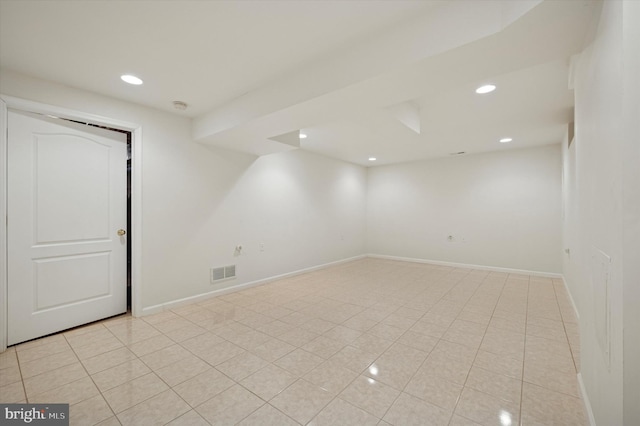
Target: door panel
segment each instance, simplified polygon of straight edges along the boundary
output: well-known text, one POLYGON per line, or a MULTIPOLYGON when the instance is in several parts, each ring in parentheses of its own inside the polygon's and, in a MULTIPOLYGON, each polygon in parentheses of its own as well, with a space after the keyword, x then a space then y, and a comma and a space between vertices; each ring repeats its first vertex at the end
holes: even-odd
POLYGON ((9 110, 8 117, 8 328, 8 343, 13 344, 121 313, 126 312, 126 235, 118 236, 118 229, 126 230, 126 164, 127 156, 126 135, 115 132, 25 112, 9 110))
POLYGON ((36 243, 48 243, 68 241, 80 241, 99 238, 107 240, 109 231, 109 167, 110 147, 99 143, 89 138, 72 135, 34 135, 35 177, 36 243))
POLYGON ((37 312, 45 309, 107 296, 109 295, 110 252, 104 252, 48 258, 41 258, 34 261, 35 271, 35 296, 36 300, 35 311, 37 312))

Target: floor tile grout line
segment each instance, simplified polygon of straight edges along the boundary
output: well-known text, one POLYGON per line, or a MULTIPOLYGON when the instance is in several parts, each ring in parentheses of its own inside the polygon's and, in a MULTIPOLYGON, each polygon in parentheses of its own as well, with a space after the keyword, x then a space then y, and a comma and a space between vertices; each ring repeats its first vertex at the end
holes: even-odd
MULTIPOLYGON (((455 415, 455 411, 457 407, 458 402, 460 397, 460 395, 459 395, 449 416, 449 419, 448 424, 450 424, 452 420, 455 415)), ((438 342, 434 347, 431 352, 432 352, 440 341, 444 339, 441 338, 446 334, 446 330, 445 332, 438 340, 438 342)), ((453 288, 446 293, 445 293, 441 299, 439 300, 442 300, 453 288)), ((448 331, 455 320, 454 319, 447 329, 447 331, 448 331)), ((466 305, 471 298, 472 296, 467 300, 467 301, 464 306, 467 306, 466 305)), ((424 362, 426 362, 426 358, 425 360, 420 367, 421 368, 423 364, 424 366, 424 362)), ((481 287, 480 286, 479 284, 478 287, 477 286, 476 290, 481 287)), ((463 309, 464 311, 464 307, 462 308, 460 312, 462 312, 463 309)), ((463 388, 464 390, 464 386, 463 384, 463 388)), ((459 280, 462 281, 462 280, 463 279, 459 280)), ((475 290, 474 293, 475 295, 475 290)), ((440 408, 442 408, 441 406, 440 408)), ((483 280, 484 282, 484 279, 483 280)), ((486 333, 486 330, 485 331, 486 333)), ((477 351, 476 352, 477 354, 477 351)), ((462 390, 461 391, 462 393, 462 390)))
POLYGON ((556 303, 560 312, 564 334, 567 344, 568 344, 576 374, 576 376, 579 372, 578 365, 577 367, 574 354, 574 350, 569 339, 568 334, 566 328, 565 317, 558 301, 558 293, 555 285, 552 281, 552 287, 554 291, 556 303))
MULTIPOLYGON (((256 411, 266 404, 268 404, 276 409, 281 412, 277 407, 275 407, 269 403, 270 400, 274 398, 278 395, 283 392, 299 380, 304 380, 303 377, 299 377, 293 382, 283 389, 277 394, 272 398, 268 400, 263 399, 260 395, 255 394, 252 390, 245 387, 241 382, 242 381, 237 381, 234 379, 228 376, 223 372, 217 369, 216 366, 210 364, 206 361, 201 359, 198 355, 194 354, 193 355, 197 357, 209 365, 215 370, 229 379, 236 385, 241 386, 241 387, 254 395, 264 402, 261 406, 257 408, 242 419, 239 421, 241 421, 253 414, 256 411)), ((197 405, 199 406, 206 403, 220 394, 220 393, 219 393, 204 401, 197 405)), ((182 342, 174 342, 190 352, 191 353, 188 348, 184 348, 180 343, 182 342)), ((187 403, 194 411, 196 408, 187 403)), ((265 361, 272 365, 276 365, 271 362, 270 362, 266 360, 265 361)), ((245 351, 250 353, 250 351, 244 348, 243 348, 245 351)), ((338 396, 336 395, 335 395, 330 402, 338 396)), ((227 341, 228 341, 221 336, 217 336, 219 337, 227 341)), ((286 356, 286 354, 281 357, 277 359, 279 359, 285 356, 286 356)), ((161 330, 157 330, 159 331, 164 334, 161 330)), ((261 369, 256 371, 256 372, 261 370, 262 369, 261 367, 261 369)), ((282 414, 286 415, 286 412, 282 414)), ((296 347, 300 349, 302 348, 298 347, 296 347)), ((175 315, 179 315, 181 314, 177 314, 175 315)), ((179 360, 175 362, 179 362, 179 360)), ((275 337, 271 337, 274 338, 275 340, 275 337)), ((233 359, 233 356, 232 358, 229 359, 233 359)), ((275 359, 274 362, 276 361, 275 359)), ((182 383, 185 381, 181 382, 182 383)))
POLYGON ((524 377, 526 365, 525 366, 526 360, 527 334, 529 311, 529 296, 531 285, 531 281, 530 276, 527 282, 527 286, 526 301, 527 299, 525 314, 524 342, 523 352, 522 371, 521 383, 520 400, 520 404, 518 420, 518 424, 521 425, 522 423, 523 403, 524 395, 524 389, 525 377, 524 377))
MULTIPOLYGON (((385 412, 381 418, 382 421, 386 415, 400 397, 404 392, 404 390, 408 384, 415 375, 419 369, 423 366, 426 361, 428 357, 428 355, 422 362, 418 368, 414 373, 411 378, 396 397, 393 401, 385 411, 385 412)), ((446 295, 447 294, 455 288, 463 279, 463 277, 461 277, 452 288, 450 288, 447 292, 443 294, 436 304, 432 306, 436 306, 439 301, 443 300, 446 295)), ((449 416, 449 423, 451 419, 453 416, 453 411, 449 416)), ((430 352, 431 353, 436 346, 437 346, 437 342, 430 352)), ((428 403, 435 406, 439 408, 443 408, 434 404, 428 403)), ((438 338, 438 343, 443 339, 438 338)), ((427 311, 423 316, 427 314, 430 311, 427 311)), ((423 399, 419 398, 417 398, 421 400, 423 399)), ((426 402, 428 401, 423 401, 426 402)))
MULTIPOLYGON (((374 364, 376 360, 386 353, 393 344, 393 342, 391 346, 390 346, 372 362, 360 372, 358 373, 357 374, 357 375, 348 385, 344 387, 342 391, 337 394, 336 395, 332 400, 332 401, 336 399, 337 398, 339 398, 344 401, 348 403, 350 403, 349 402, 341 398, 340 397, 341 393, 355 382, 359 377, 363 376, 365 371, 373 364, 374 364)), ((381 421, 383 421, 384 416, 388 413, 389 409, 394 405, 397 400, 404 391, 404 388, 406 388, 406 384, 405 386, 400 392, 398 395, 385 411, 385 413, 380 417, 368 411, 363 409, 366 412, 372 415, 377 418, 381 421)), ((392 389, 396 389, 392 386, 388 385, 383 382, 379 382, 381 383, 392 388, 392 389)), ((444 297, 444 293, 439 300, 438 298, 438 301, 443 299, 442 298, 444 297)), ((422 315, 421 318, 425 316, 428 311, 426 311, 425 314, 422 315)), ((394 343, 398 340, 400 336, 394 340, 394 343)), ((322 410, 321 410, 315 415, 317 416, 322 410)), ((378 325, 379 324, 382 322, 378 321, 378 325)), ((385 317, 386 319, 390 314, 385 317)), ((421 362, 421 366, 424 362, 424 360, 422 364, 421 362)), ((353 316, 349 317, 352 318, 353 316)), ((345 322, 341 323, 344 324, 344 323, 345 322)), ((431 352, 430 350, 429 354, 431 352)), ((363 312, 365 311, 360 311, 363 312)), ((419 366, 418 369, 420 368, 419 366)))
MULTIPOLYGON (((433 291, 425 290, 418 291, 414 290, 412 284, 406 284, 402 286, 403 294, 394 297, 389 303, 385 303, 384 298, 392 294, 387 291, 382 291, 382 283, 375 284, 373 288, 373 297, 366 299, 360 304, 354 304, 350 302, 340 303, 339 306, 351 305, 360 309, 343 312, 350 312, 348 317, 332 327, 334 328, 341 324, 343 327, 345 322, 356 315, 369 309, 377 309, 386 313, 385 317, 375 318, 376 325, 385 324, 389 326, 395 327, 395 324, 388 324, 383 322, 403 307, 418 306, 411 304, 410 297, 420 294, 430 294, 438 298, 429 301, 432 303, 424 303, 420 309, 421 313, 420 317, 416 319, 410 318, 414 322, 408 327, 403 326, 399 328, 405 331, 395 337, 389 339, 392 343, 387 347, 377 356, 376 360, 388 353, 391 347, 399 342, 400 339, 418 322, 424 319, 424 317, 436 307, 441 301, 446 300, 447 295, 449 295, 465 281, 465 278, 468 278, 472 270, 467 271, 463 276, 457 278, 456 282, 447 281, 446 277, 451 276, 460 271, 457 268, 447 269, 446 273, 433 274, 428 276, 429 289, 433 289, 433 291), (446 292, 442 290, 446 288, 446 292), (393 306, 393 309, 388 308, 393 306)), ((353 297, 357 297, 355 293, 367 290, 363 284, 357 284, 357 287, 352 287, 356 290, 341 291, 338 287, 338 283, 331 282, 332 278, 323 278, 323 286, 318 289, 311 291, 307 291, 308 287, 314 285, 313 283, 303 283, 305 290, 299 294, 303 295, 288 300, 288 304, 294 301, 299 301, 305 303, 311 303, 319 298, 325 301, 332 299, 331 301, 335 308, 337 307, 336 302, 340 302, 340 295, 353 293, 353 297), (330 295, 335 295, 335 299, 330 295)), ((463 291, 461 296, 457 296, 451 299, 451 303, 456 303, 461 300, 466 300, 461 308, 456 314, 456 318, 450 322, 445 332, 449 331, 456 320, 458 320, 465 307, 474 300, 474 296, 480 292, 484 283, 487 282, 489 275, 485 275, 482 281, 478 283, 473 283, 476 287, 471 295, 467 297, 463 291)), ((143 323, 158 332, 158 336, 163 336, 171 341, 171 345, 176 345, 184 349, 196 358, 204 362, 214 370, 220 372, 223 376, 228 377, 226 374, 217 369, 214 365, 210 364, 198 355, 192 352, 183 345, 186 340, 178 341, 170 338, 163 332, 154 326, 164 321, 154 324, 146 322, 143 323)), ((210 333, 223 341, 233 343, 226 338, 217 334, 211 330, 188 318, 186 316, 200 310, 201 308, 191 310, 187 309, 178 313, 171 311, 178 318, 180 318, 195 326, 206 330, 201 334, 210 333)), ((139 359, 144 365, 148 365, 139 356, 130 349, 133 344, 141 343, 156 336, 148 337, 139 341, 122 340, 119 336, 121 333, 116 334, 112 329, 103 322, 102 324, 123 346, 121 347, 126 349, 133 354, 132 360, 139 359)), ((265 315, 260 312, 251 310, 251 306, 256 306, 260 303, 259 298, 262 294, 256 292, 246 296, 242 299, 241 304, 235 305, 236 308, 245 311, 249 310, 258 315, 265 315), (251 302, 250 298, 254 299, 251 302)), ((415 377, 418 371, 440 341, 446 340, 441 337, 436 339, 436 343, 429 351, 425 351, 426 355, 425 360, 423 360, 417 370, 413 372, 407 383, 403 387, 398 395, 384 413, 382 418, 386 415, 391 407, 395 404, 397 400, 402 394, 406 388, 408 383, 415 377)), ((352 380, 339 392, 333 394, 331 399, 316 412, 312 419, 316 417, 330 404, 337 399, 344 400, 340 396, 341 392, 366 372, 367 367, 357 374, 356 377, 352 380)), ((526 341, 528 320, 531 307, 529 298, 530 298, 531 287, 530 285, 531 277, 528 277, 527 288, 527 300, 525 316, 525 351, 526 349, 526 341)), ((558 291, 552 283, 556 305, 555 305, 559 312, 562 320, 565 337, 568 341, 567 327, 560 304, 558 297, 558 291)), ((492 319, 504 294, 505 288, 508 278, 505 278, 502 282, 500 296, 493 302, 493 309, 490 317, 492 319)), ((65 335, 65 342, 72 350, 76 359, 81 365, 92 381, 95 386, 92 375, 88 374, 88 371, 84 364, 86 360, 81 360, 76 351, 76 348, 70 345, 69 341, 65 335)), ((302 311, 307 310, 304 314, 317 318, 321 318, 317 313, 313 313, 313 310, 306 309, 313 305, 309 305, 296 309, 291 309, 295 312, 303 313, 302 311)), ((523 358, 523 368, 520 393, 520 422, 522 418, 522 405, 524 377, 524 356, 523 358)), ((255 411, 268 404, 286 416, 286 414, 270 404, 270 400, 266 400, 256 395, 261 400, 265 403, 252 412, 247 414, 244 418, 251 416, 255 411)), ((237 323, 248 327, 248 331, 264 333, 256 328, 256 323, 250 324, 250 322, 244 323, 237 321, 237 323)), ((21 381, 26 400, 27 398, 25 384, 22 375, 20 362, 18 353, 16 350, 15 355, 18 360, 18 368, 20 372, 21 381)), ((172 390, 175 394, 174 386, 169 386, 165 380, 158 376, 154 369, 150 369, 150 373, 152 373, 168 386, 168 390, 172 390)), ((484 331, 480 346, 485 338, 491 322, 487 324, 477 322, 484 325, 484 331)), ((252 348, 241 346, 244 352, 252 354, 256 356, 252 348)), ((459 402, 458 398, 450 416, 450 422, 455 414, 455 410, 459 402)), ((295 344, 293 350, 300 349, 307 351, 303 347, 304 345, 295 344)), ((270 340, 282 341, 278 337, 267 334, 270 340)), ((304 374, 301 376, 297 376, 296 380, 303 380, 309 383, 304 374)), ((479 347, 476 349, 474 358, 472 362, 472 368, 478 355, 479 347)), ((244 388, 240 381, 230 378, 232 382, 244 388)), ((270 322, 274 322, 280 318, 275 318, 267 316, 270 322)), ((470 374, 468 371, 463 388, 465 387, 470 374)), ((272 365, 276 361, 265 360, 268 365, 272 365)), ((136 404, 128 409, 145 402, 153 396, 136 404)), ((181 397, 180 397, 192 411, 194 409, 181 397)), ((104 353, 116 351, 122 348, 115 348, 104 353)), ((332 357, 323 358, 322 364, 332 357)), ((178 360, 168 365, 173 365, 182 361, 178 360)), ((100 395, 104 398, 103 392, 98 388, 100 395)), ((112 413, 114 413, 113 409, 107 401, 112 413)), ((184 380, 175 385, 177 386, 187 380, 184 380)), ((423 300, 425 301, 430 300, 425 296, 423 300)), ((211 312, 215 312, 203 307, 201 309, 205 309, 211 312)), ((119 422, 117 415, 115 415, 115 419, 119 422)), ((349 344, 345 344, 343 348, 349 346, 349 344)), ((291 384, 281 391, 285 391, 291 384)), ((325 334, 320 332, 319 337, 325 334)), ((419 281, 415 278, 413 278, 413 281, 419 281)), ((378 336, 378 334, 371 334, 374 336, 378 336)), ((105 353, 95 355, 96 357, 105 353)), ((423 349, 415 348, 418 351, 423 349)), ((277 307, 283 305, 273 305, 277 307)), ((249 389, 245 389, 253 394, 249 389)), ((223 303, 232 303, 226 301, 223 303)), ((254 314, 248 314, 249 317, 254 314)), ((195 339, 198 335, 192 337, 195 339)), ((364 332, 368 334, 368 330, 364 332)), ((388 337, 380 337, 386 339, 388 337)), ((88 359, 94 358, 90 356, 88 359)), ((126 362, 125 361, 115 366, 126 362)), ((279 357, 286 356, 286 354, 279 357)), ((407 278, 409 275, 405 275, 407 278)), ((390 387, 395 389, 393 386, 390 387)), ((142 318, 140 320, 144 321, 142 318)))
POLYGON ((24 399, 27 403, 29 401, 26 389, 26 384, 25 386, 24 380, 25 380, 22 373, 22 369, 17 349, 16 347, 15 353, 16 361, 18 365, 18 369, 20 376, 23 391, 24 395, 24 399))
MULTIPOLYGON (((524 365, 523 368, 523 378, 522 382, 524 387, 524 383, 530 384, 540 388, 554 392, 573 398, 577 398, 581 400, 581 397, 567 393, 563 391, 551 389, 547 386, 532 382, 524 379, 524 365)), ((539 336, 534 336, 534 337, 548 341, 552 343, 559 343, 559 341, 557 340, 539 336)), ((557 295, 554 288, 554 298, 557 304, 557 295)), ((575 369, 575 363, 573 357, 573 353, 571 352, 572 359, 573 364, 575 369)), ((569 344, 567 339, 567 345, 571 351, 571 345, 569 344)), ((525 344, 526 345, 526 335, 525 333, 525 344)), ((562 321, 563 325, 564 330, 564 321, 562 321)), ((527 320, 528 318, 528 310, 527 312, 527 320)), ((526 324, 528 325, 528 320, 526 324)), ((525 345, 525 350, 526 351, 526 347, 525 345)), ((526 352, 525 351, 525 355, 526 357, 526 352)))
MULTIPOLYGON (((176 395, 189 407, 188 411, 195 410, 196 407, 191 406, 184 398, 174 390, 174 386, 172 386, 156 373, 156 371, 147 364, 147 363, 134 353, 137 359, 141 362, 148 368, 149 368, 150 372, 144 375, 135 378, 122 384, 128 383, 141 377, 143 377, 149 374, 152 374, 164 383, 167 387, 167 389, 157 394, 150 396, 142 401, 140 401, 117 414, 114 414, 117 420, 120 421, 118 415, 143 403, 155 397, 161 393, 166 392, 166 390, 170 390, 176 395)), ((173 343, 173 345, 177 345, 188 351, 188 349, 183 347, 179 342, 176 342, 169 338, 173 343)), ((174 362, 162 367, 163 368, 167 366, 176 364, 182 361, 179 359, 174 362)), ((103 397, 114 413, 113 409, 108 402, 104 396, 101 390, 98 388, 101 393, 103 397)), ((216 367, 210 365, 212 364, 207 363, 212 368, 224 375, 225 374, 214 368, 216 367)), ((168 423, 185 414, 184 413, 173 419, 171 419, 168 423)), ((129 351, 130 351, 129 347, 130 345, 123 342, 129 351)), ((176 384, 176 386, 190 379, 186 379, 181 382, 176 384)), ((159 330, 158 330, 161 334, 167 337, 165 333, 159 330)), ((196 355, 192 354, 199 359, 206 363, 206 362, 196 355)), ((154 337, 150 337, 149 339, 144 339, 139 342, 142 342, 150 339, 154 337)), ((128 361, 123 361, 125 362, 119 364, 113 367, 121 365, 128 361)), ((209 400, 208 398, 207 400, 198 405, 203 404, 209 400)), ((109 390, 114 389, 119 386, 108 389, 109 390)), ((140 343, 138 342, 132 342, 131 344, 140 343)), ((151 325, 153 328, 153 325, 145 322, 145 323, 151 325)), ((234 383, 240 384, 238 383, 234 381, 234 383)), ((163 348, 158 350, 165 349, 163 348)), ((213 396, 211 399, 216 396, 213 396)))
MULTIPOLYGON (((26 386, 24 383, 25 380, 28 380, 53 371, 72 365, 76 362, 78 362, 82 365, 79 358, 73 349, 68 343, 64 334, 63 337, 69 346, 69 350, 73 351, 73 354, 76 359, 76 361, 53 369, 44 371, 32 376, 25 378, 22 372, 22 368, 20 359, 17 350, 16 352, 16 356, 19 368, 20 375, 25 395, 25 400, 28 402, 29 398, 26 391, 26 386)), ((37 359, 32 361, 37 361, 47 357, 47 356, 37 359)), ((53 390, 58 388, 54 388, 53 390)))
MULTIPOLYGON (((87 375, 91 380, 93 384, 97 390, 100 396, 107 405, 109 409, 118 422, 121 423, 115 412, 104 396, 103 392, 98 386, 93 377, 88 371, 86 367, 67 338, 66 334, 63 333, 62 335, 72 349, 79 363, 87 375)), ((70 415, 71 407, 71 403, 69 406, 69 417, 70 415)), ((81 402, 91 399, 89 398, 79 402, 81 402)))
MULTIPOLYGON (((415 376, 419 370, 424 364, 439 342, 443 340, 449 342, 449 341, 440 337, 438 341, 430 351, 425 359, 414 373, 407 383, 401 391, 401 393, 405 391, 406 388, 411 381, 415 376)), ((474 270, 472 269, 457 281, 458 282, 440 297, 439 301, 443 300, 446 296, 448 294, 460 285, 464 279, 466 277, 474 270)), ((464 308, 478 291, 481 287, 486 278, 490 274, 486 274, 483 280, 478 283, 477 284, 476 288, 473 292, 467 299, 460 312, 464 311, 464 308)), ((449 416, 449 423, 453 419, 459 398, 459 396, 449 416)), ((446 411, 448 409, 428 401, 424 401, 423 399, 418 397, 421 400, 441 409, 446 411)), ((455 320, 451 322, 451 323, 447 329, 448 332, 455 320)), ((485 334, 488 327, 488 324, 485 328, 485 334)), ((478 350, 480 349, 476 349, 476 357, 478 350)), ((422 317, 428 313, 427 311, 422 317)), ((460 316, 459 312, 457 316, 460 316)), ((454 341, 449 343, 455 343, 454 341)), ((454 269, 454 271, 456 270, 458 269, 454 269)), ((437 303, 433 306, 437 305, 437 303)), ((495 312, 495 305, 494 310, 495 312)), ((475 355, 474 360, 475 362, 475 355)), ((504 282, 503 285, 504 288, 504 282)), ((466 378, 465 381, 466 384, 466 378)), ((463 387, 464 389, 464 384, 463 387)))
MULTIPOLYGON (((165 390, 157 394, 155 394, 123 410, 119 413, 116 413, 114 409, 108 401, 104 394, 106 392, 112 389, 114 389, 123 384, 129 383, 141 377, 152 374, 168 386, 167 390, 171 390, 175 394, 188 406, 193 409, 181 396, 174 391, 172 386, 171 386, 165 381, 136 354, 130 350, 129 346, 139 342, 136 342, 129 344, 118 339, 123 344, 126 349, 134 355, 136 359, 143 363, 150 371, 149 373, 142 375, 116 386, 103 391, 98 387, 93 378, 84 365, 84 363, 78 358, 81 364, 96 387, 96 388, 105 402, 109 407, 117 421, 121 424, 120 419, 118 415, 147 401, 166 391, 165 390)), ((108 369, 117 367, 126 363, 131 360, 128 360, 102 371, 107 371, 108 369)), ((95 356, 103 355, 101 353, 95 356)), ((104 353, 112 352, 111 350, 104 353)), ((141 341, 148 340, 149 339, 144 339, 141 341)), ((172 422, 175 418, 171 420, 172 422)), ((121 349, 119 348, 114 350, 121 349)), ((105 326, 105 328, 109 328, 105 326)), ((99 373, 97 372, 93 374, 99 373)))
MULTIPOLYGON (((478 352, 479 352, 485 337, 486 337, 486 333, 489 327, 490 322, 486 327, 481 341, 477 348, 470 368, 465 379, 461 392, 457 399, 452 412, 449 423, 453 420, 459 403, 461 398, 461 395, 465 388, 472 368, 476 361, 478 352)), ((501 296, 509 276, 507 275, 504 280, 501 287, 500 294, 501 296)), ((500 299, 499 296, 495 304, 491 316, 492 318, 500 299)), ((485 277, 474 293, 475 294, 482 284, 487 279, 485 277)))
MULTIPOLYGON (((356 372, 357 375, 345 386, 340 391, 335 394, 329 403, 328 403, 314 415, 310 421, 317 417, 322 411, 327 406, 332 402, 337 399, 339 399, 343 401, 344 402, 351 404, 350 402, 340 397, 343 391, 353 384, 357 379, 363 375, 364 371, 365 371, 376 361, 374 360, 361 371, 360 372, 356 372)), ((346 320, 332 328, 332 329, 336 327, 341 325, 347 328, 350 328, 348 327, 343 325, 344 323, 345 322, 352 318, 358 314, 355 314, 351 316, 346 320)), ((357 408, 359 408, 371 415, 372 415, 382 421, 382 417, 379 418, 378 416, 360 407, 357 408)), ((302 377, 300 378, 302 379, 328 392, 330 392, 328 390, 321 387, 312 383, 307 380, 302 377)), ((355 347, 350 344, 354 341, 352 341, 343 347, 341 350, 348 346, 355 347)), ((331 357, 323 361, 323 363, 329 360, 331 357)), ((360 313, 366 311, 366 307, 363 311, 360 311, 360 313)), ((306 373, 308 374, 311 371, 313 371, 313 369, 306 373)), ((360 351, 360 348, 356 348, 359 349, 360 351)))

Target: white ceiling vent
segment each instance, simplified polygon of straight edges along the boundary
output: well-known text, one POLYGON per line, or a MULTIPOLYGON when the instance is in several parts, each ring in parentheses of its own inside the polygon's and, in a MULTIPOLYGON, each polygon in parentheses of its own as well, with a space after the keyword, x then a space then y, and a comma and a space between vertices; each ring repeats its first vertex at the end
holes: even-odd
POLYGON ((216 283, 223 280, 231 279, 236 277, 236 265, 230 265, 222 267, 215 268, 211 268, 210 273, 210 277, 211 283, 216 283))

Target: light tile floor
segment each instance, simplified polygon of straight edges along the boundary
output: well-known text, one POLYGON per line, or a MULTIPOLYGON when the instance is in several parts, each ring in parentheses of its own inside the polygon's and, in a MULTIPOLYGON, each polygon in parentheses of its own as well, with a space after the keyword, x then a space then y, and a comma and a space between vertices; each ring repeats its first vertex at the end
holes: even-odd
POLYGON ((142 318, 121 316, 9 348, 0 355, 0 402, 70 402, 71 425, 301 425, 587 425, 576 379, 579 357, 578 326, 561 280, 378 259, 364 259, 286 279, 142 318))

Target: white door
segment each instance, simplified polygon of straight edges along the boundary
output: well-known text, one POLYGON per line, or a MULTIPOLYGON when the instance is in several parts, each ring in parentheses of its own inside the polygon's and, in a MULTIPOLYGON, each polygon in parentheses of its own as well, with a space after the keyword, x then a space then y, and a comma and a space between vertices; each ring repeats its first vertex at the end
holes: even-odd
POLYGON ((126 201, 127 146, 126 134, 10 109, 8 115, 7 175, 8 241, 8 344, 17 343, 125 312, 127 308, 126 269, 126 226, 127 222, 126 201))

